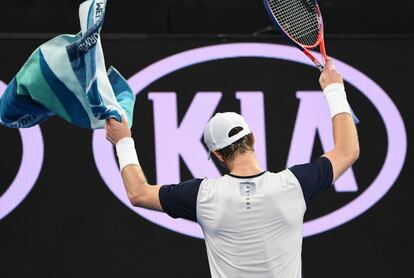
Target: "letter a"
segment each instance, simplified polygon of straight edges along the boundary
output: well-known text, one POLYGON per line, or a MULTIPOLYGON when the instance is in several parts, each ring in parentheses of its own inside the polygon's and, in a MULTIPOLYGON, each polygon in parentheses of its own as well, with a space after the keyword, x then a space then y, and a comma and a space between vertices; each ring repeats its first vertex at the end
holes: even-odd
MULTIPOLYGON (((334 143, 332 133, 332 121, 330 116, 329 109, 324 98, 323 92, 319 91, 298 91, 296 97, 300 100, 300 104, 290 149, 287 166, 290 167, 296 164, 302 164, 310 161, 316 135, 318 133, 325 153, 334 147, 334 143)), ((336 191, 341 192, 355 192, 359 190, 351 167, 336 181, 335 186, 336 191)))

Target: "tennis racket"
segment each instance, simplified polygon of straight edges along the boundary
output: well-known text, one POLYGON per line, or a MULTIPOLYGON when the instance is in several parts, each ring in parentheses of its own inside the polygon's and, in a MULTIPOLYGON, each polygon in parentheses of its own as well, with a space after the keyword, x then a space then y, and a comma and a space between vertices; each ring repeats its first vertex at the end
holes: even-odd
MULTIPOLYGON (((290 42, 302 51, 306 56, 310 58, 318 69, 322 72, 327 59, 327 55, 325 47, 324 34, 324 26, 321 11, 316 0, 263 0, 266 9, 270 17, 278 29, 288 38, 290 42), (319 46, 322 58, 322 63, 311 53, 311 49, 317 48, 319 46)), ((359 123, 359 120, 351 109, 355 123, 359 123)))

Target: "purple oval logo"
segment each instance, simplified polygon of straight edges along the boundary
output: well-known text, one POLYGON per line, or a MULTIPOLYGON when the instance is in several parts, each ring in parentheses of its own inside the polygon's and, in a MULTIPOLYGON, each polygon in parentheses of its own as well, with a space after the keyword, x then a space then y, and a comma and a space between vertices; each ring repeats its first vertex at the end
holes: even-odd
MULTIPOLYGON (((356 69, 336 59, 336 66, 343 75, 344 79, 366 96, 372 103, 381 115, 387 130, 388 148, 385 161, 379 174, 368 188, 358 197, 340 209, 316 219, 304 223, 304 236, 312 236, 329 230, 339 226, 357 217, 366 211, 381 199, 393 185, 400 173, 405 160, 407 145, 406 132, 402 118, 397 108, 383 89, 372 80, 356 69)), ((141 93, 146 87, 167 75, 184 68, 201 63, 218 60, 250 57, 251 58, 264 58, 289 61, 314 67, 313 65, 304 55, 300 55, 296 48, 282 45, 262 43, 234 43, 203 47, 179 53, 161 60, 151 65, 139 72, 129 79, 130 85, 137 94, 141 93)), ((125 192, 121 176, 116 161, 112 146, 105 140, 104 131, 100 130, 94 132, 93 141, 93 149, 96 164, 102 178, 111 191, 127 206, 141 216, 150 221, 168 229, 190 236, 203 239, 203 234, 198 224, 183 219, 173 219, 165 214, 131 206, 125 192)))
MULTIPOLYGON (((12 183, 0 198, 0 220, 6 216, 12 211, 21 203, 31 190, 35 184, 41 170, 43 161, 43 137, 40 128, 37 126, 27 129, 19 129, 22 140, 22 149, 23 147, 21 163, 17 174, 12 183)), ((6 84, 0 81, 0 98, 6 89, 6 84)))

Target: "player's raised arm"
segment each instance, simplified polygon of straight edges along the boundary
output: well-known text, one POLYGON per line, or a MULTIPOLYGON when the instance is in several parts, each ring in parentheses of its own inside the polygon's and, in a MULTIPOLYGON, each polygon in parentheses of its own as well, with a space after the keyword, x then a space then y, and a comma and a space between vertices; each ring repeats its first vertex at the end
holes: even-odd
POLYGON ((140 165, 137 156, 135 148, 134 141, 131 137, 131 132, 124 117, 122 123, 120 123, 113 119, 107 120, 105 128, 106 130, 106 136, 109 141, 116 146, 121 171, 128 197, 132 205, 159 211, 163 211, 159 198, 159 194, 160 186, 156 185, 149 185, 140 165))
POLYGON ((327 100, 333 121, 333 132, 335 147, 330 151, 324 155, 326 157, 331 161, 333 169, 333 179, 334 181, 342 175, 359 157, 359 144, 357 130, 353 119, 351 110, 347 100, 342 77, 337 71, 333 65, 333 61, 329 59, 326 64, 325 68, 320 78, 320 85, 323 90, 327 100))

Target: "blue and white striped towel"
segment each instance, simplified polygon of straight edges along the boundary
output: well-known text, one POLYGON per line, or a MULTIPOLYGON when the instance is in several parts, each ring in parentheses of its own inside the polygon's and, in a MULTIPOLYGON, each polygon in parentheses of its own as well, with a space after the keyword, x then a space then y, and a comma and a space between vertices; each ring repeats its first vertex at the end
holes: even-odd
POLYGON ((38 124, 52 116, 57 115, 71 123, 87 129, 96 129, 104 127, 105 119, 114 118, 121 122, 121 114, 126 117, 129 125, 132 125, 135 96, 125 79, 112 66, 107 73, 100 38, 100 33, 104 20, 106 5, 106 0, 89 0, 80 5, 79 14, 81 26, 81 32, 76 35, 61 35, 47 42, 35 50, 24 66, 10 83, 0 100, 0 124, 12 128, 26 128, 38 124))

